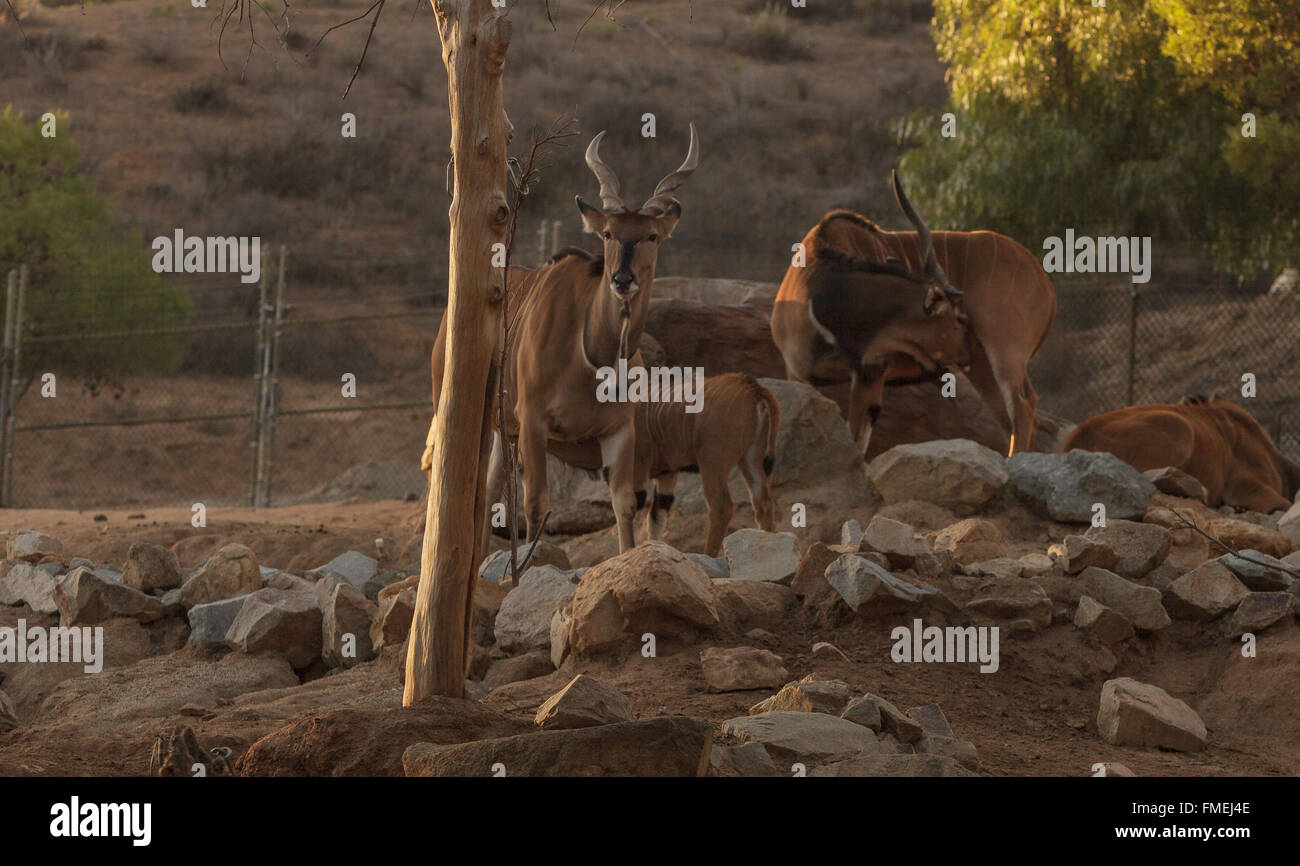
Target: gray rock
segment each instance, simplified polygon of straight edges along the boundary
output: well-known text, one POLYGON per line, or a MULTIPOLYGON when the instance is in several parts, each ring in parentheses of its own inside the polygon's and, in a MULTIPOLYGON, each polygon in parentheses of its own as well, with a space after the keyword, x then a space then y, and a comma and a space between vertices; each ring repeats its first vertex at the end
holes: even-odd
POLYGON ((834 716, 822 713, 776 711, 730 719, 722 723, 722 732, 746 742, 756 742, 762 745, 776 762, 828 762, 876 752, 880 749, 874 733, 868 728, 834 716))
POLYGON ((910 609, 939 595, 937 588, 924 584, 914 584, 897 577, 877 564, 857 554, 843 554, 825 569, 826 580, 852 610, 864 614, 887 613, 910 609))
POLYGON ((880 706, 876 701, 865 698, 854 698, 845 707, 840 717, 878 732, 882 731, 883 723, 880 706))
POLYGON ((23 560, 34 563, 46 556, 58 556, 62 551, 62 546, 57 538, 35 530, 19 530, 7 541, 7 558, 23 560))
POLYGON ((369 629, 377 612, 377 605, 366 598, 362 592, 346 580, 338 579, 322 605, 322 643, 321 656, 324 662, 331 667, 350 667, 370 659, 375 655, 369 629))
POLYGON ((1295 580, 1286 570, 1286 563, 1252 548, 1239 551, 1243 555, 1225 554, 1219 557, 1217 561, 1233 572, 1244 585, 1251 590, 1259 592, 1282 591, 1289 589, 1295 580))
POLYGON ((1081 574, 1079 579, 1082 591, 1107 607, 1112 608, 1133 624, 1136 629, 1144 631, 1155 631, 1167 627, 1171 621, 1163 605, 1160 591, 1151 587, 1139 585, 1104 569, 1090 567, 1081 574))
POLYGON ((46 572, 24 562, 20 562, 12 566, 4 578, 0 580, 0 598, 9 604, 27 603, 35 612, 50 614, 57 613, 58 609, 53 596, 54 590, 59 580, 46 572))
POLYGON ((918 707, 914 707, 908 710, 907 714, 910 718, 920 725, 927 736, 952 738, 954 735, 946 717, 938 703, 931 703, 918 707))
POLYGON ((339 575, 364 593, 367 581, 376 575, 378 563, 375 559, 357 551, 349 550, 314 570, 321 574, 332 572, 339 575))
POLYGON ((685 553, 686 557, 700 566, 710 579, 723 579, 730 578, 730 571, 725 557, 710 557, 706 555, 697 553, 685 553))
POLYGON ((723 552, 730 578, 765 581, 788 584, 798 569, 799 557, 794 534, 787 532, 774 533, 752 528, 745 528, 732 533, 723 539, 723 552))
MULTIPOLYGON (((1084 537, 1114 553, 1114 566, 1089 563, 1112 571, 1130 579, 1141 578, 1164 560, 1172 545, 1172 534, 1163 526, 1120 519, 1108 519, 1106 527, 1091 527, 1084 537)), ((1073 570, 1067 564, 1067 571, 1081 571, 1082 569, 1073 570)))
POLYGON ((863 529, 857 520, 849 519, 842 524, 841 531, 840 545, 844 546, 853 547, 858 547, 861 542, 863 534, 863 529))
POLYGON ((209 648, 225 645, 225 637, 248 596, 244 595, 211 603, 196 605, 190 608, 187 615, 191 630, 188 641, 189 644, 209 648))
POLYGON ((63 563, 55 560, 38 563, 35 567, 39 570, 43 571, 51 577, 58 577, 64 573, 65 569, 63 563))
POLYGON ((1227 626, 1227 632, 1230 637, 1236 638, 1246 633, 1259 633, 1280 621, 1291 617, 1295 611, 1296 597, 1289 592, 1251 592, 1240 602, 1227 626))
POLYGON ((952 759, 973 772, 979 768, 979 758, 976 748, 973 743, 948 736, 927 734, 918 745, 918 752, 924 754, 935 755, 952 759))
POLYGON ((322 614, 314 593, 309 592, 263 589, 248 595, 226 634, 226 642, 232 649, 249 654, 268 654, 282 657, 294 668, 305 668, 322 655, 322 614))
POLYGON ((1138 519, 1143 518, 1156 486, 1135 469, 1111 454, 1091 452, 1075 449, 1065 454, 1026 452, 1019 452, 1006 459, 1011 487, 1018 497, 1040 516, 1063 522, 1091 522, 1095 503, 1104 503, 1108 519, 1138 519))
POLYGON ((1009 479, 1002 456, 987 447, 966 439, 952 439, 899 445, 877 456, 867 467, 868 475, 886 504, 912 500, 922 500, 950 509, 954 514, 965 515, 975 513, 997 496, 1009 479))
MULTIPOLYGON (((524 571, 535 566, 551 565, 562 571, 572 570, 567 554, 559 547, 543 540, 539 539, 530 544, 521 544, 517 549, 518 564, 528 563, 524 571)), ((509 550, 499 550, 489 555, 479 567, 479 577, 499 584, 509 572, 510 556, 509 550)))
POLYGON ((188 607, 252 593, 262 587, 262 578, 256 557, 250 549, 241 544, 231 544, 224 547, 200 566, 181 586, 179 597, 182 604, 188 607))
POLYGON ((1234 608, 1249 594, 1249 590, 1219 560, 1210 560, 1172 581, 1163 592, 1162 601, 1170 615, 1177 618, 1199 621, 1211 620, 1234 608))
POLYGON ((497 614, 494 631, 497 644, 509 653, 520 653, 535 650, 549 650, 551 621, 556 610, 572 599, 576 589, 578 578, 574 572, 561 570, 549 564, 530 568, 520 577, 520 583, 507 594, 497 614))

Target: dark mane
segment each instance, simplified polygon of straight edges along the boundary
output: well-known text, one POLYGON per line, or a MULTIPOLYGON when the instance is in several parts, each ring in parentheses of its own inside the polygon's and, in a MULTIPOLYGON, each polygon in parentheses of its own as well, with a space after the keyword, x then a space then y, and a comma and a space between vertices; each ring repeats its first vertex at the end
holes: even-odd
POLYGON ((831 247, 818 247, 813 254, 813 258, 817 261, 852 270, 866 273, 883 274, 907 279, 913 282, 922 283, 926 282, 925 278, 915 274, 899 260, 891 258, 883 262, 872 259, 855 258, 831 247))
POLYGON ((571 256, 585 260, 590 263, 589 274, 593 276, 600 275, 604 270, 604 255, 597 256, 583 249, 575 247, 567 247, 558 251, 547 260, 548 265, 557 263, 563 259, 571 256))
POLYGON ((823 216, 816 227, 820 228, 833 221, 840 220, 848 221, 860 227, 875 231, 879 231, 878 225, 872 221, 852 211, 844 209, 836 209, 823 216))

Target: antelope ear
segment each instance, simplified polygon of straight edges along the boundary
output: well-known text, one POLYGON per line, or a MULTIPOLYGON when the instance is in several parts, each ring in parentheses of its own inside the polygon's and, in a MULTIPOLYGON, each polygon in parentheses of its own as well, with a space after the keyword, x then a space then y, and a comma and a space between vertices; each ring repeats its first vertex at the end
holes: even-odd
POLYGON ((943 312, 951 303, 946 294, 940 286, 932 286, 928 289, 924 304, 924 312, 928 316, 943 312))
POLYGON ((605 216, 602 211, 585 202, 579 195, 574 197, 580 212, 585 230, 599 236, 605 230, 605 216))
POLYGON ((658 218, 659 232, 661 238, 666 239, 670 237, 681 215, 681 206, 679 202, 674 201, 668 206, 663 214, 658 218))

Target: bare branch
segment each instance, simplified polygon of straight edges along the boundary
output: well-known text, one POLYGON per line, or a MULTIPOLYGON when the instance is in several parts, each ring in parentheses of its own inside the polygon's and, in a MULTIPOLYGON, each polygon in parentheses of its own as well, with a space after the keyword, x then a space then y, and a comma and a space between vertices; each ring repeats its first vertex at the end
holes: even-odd
POLYGON ((1244 554, 1198 526, 1188 518, 1174 508, 1169 509, 1175 514, 1184 525, 1213 543, 1223 550, 1245 561, 1268 568, 1285 571, 1296 578, 1300 578, 1300 570, 1294 569, 1282 564, 1277 564, 1260 560, 1244 554))

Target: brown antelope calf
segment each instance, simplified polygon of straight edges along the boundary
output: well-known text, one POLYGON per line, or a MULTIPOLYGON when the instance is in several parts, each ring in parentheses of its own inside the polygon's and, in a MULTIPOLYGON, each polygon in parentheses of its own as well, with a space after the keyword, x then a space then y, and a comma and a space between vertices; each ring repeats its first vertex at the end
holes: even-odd
POLYGON ((767 531, 775 531, 775 506, 770 492, 781 412, 774 395, 747 374, 730 373, 708 378, 704 384, 702 408, 696 413, 688 412, 684 401, 638 404, 637 431, 638 479, 653 479, 654 493, 648 516, 649 536, 660 540, 670 515, 679 471, 699 472, 708 507, 709 527, 705 552, 716 557, 735 509, 728 489, 731 470, 738 466, 749 493, 758 526, 767 531))
MULTIPOLYGON (((1027 365, 1047 335, 1057 309, 1054 285, 1033 254, 1011 238, 991 231, 939 231, 932 237, 912 211, 908 215, 916 231, 886 231, 859 214, 838 209, 826 214, 806 235, 801 243, 809 262, 836 256, 881 264, 895 258, 912 273, 946 273, 963 292, 962 307, 970 322, 970 381, 998 418, 1005 420, 1009 436, 1008 452, 1031 449, 1035 432, 1037 396, 1028 378, 1027 365)), ((828 271, 791 265, 776 296, 771 321, 773 339, 785 359, 788 379, 811 383, 818 361, 836 351, 809 315, 809 299, 818 292, 817 279, 828 271)), ((880 411, 883 384, 938 375, 937 369, 918 363, 906 352, 892 355, 872 380, 860 381, 871 418, 880 411)), ((869 443, 870 425, 860 417, 853 435, 865 451, 869 443)), ((906 213, 911 207, 895 178, 895 194, 906 213)))
MULTIPOLYGON (((576 198, 585 229, 603 239, 603 255, 597 258, 571 250, 534 272, 511 270, 509 277, 509 344, 504 376, 506 433, 519 441, 528 540, 536 539, 549 506, 546 466, 547 451, 578 467, 602 470, 609 485, 618 527, 620 553, 634 546, 633 523, 637 509, 635 467, 635 402, 603 402, 597 398, 598 369, 617 366, 621 357, 632 367, 643 367, 637 347, 647 316, 659 246, 670 236, 682 212, 674 193, 699 166, 699 139, 692 123, 689 149, 683 163, 659 182, 650 198, 634 210, 623 203, 618 176, 599 156, 603 131, 590 142, 585 161, 600 182, 601 209, 576 198)), ((503 444, 494 430, 487 502, 495 502, 505 483, 503 444)), ((441 391, 446 320, 444 316, 432 354, 434 413, 441 391)), ((420 465, 431 466, 433 426, 420 465)))

